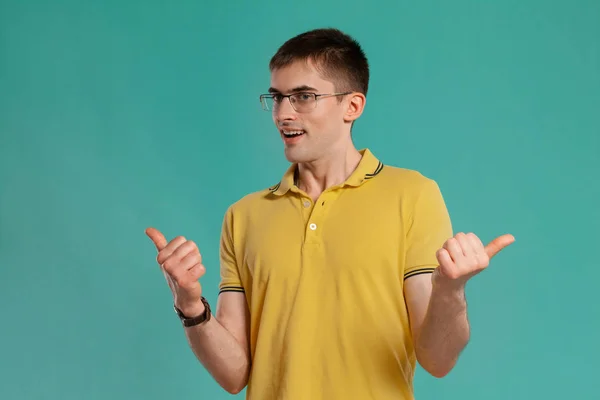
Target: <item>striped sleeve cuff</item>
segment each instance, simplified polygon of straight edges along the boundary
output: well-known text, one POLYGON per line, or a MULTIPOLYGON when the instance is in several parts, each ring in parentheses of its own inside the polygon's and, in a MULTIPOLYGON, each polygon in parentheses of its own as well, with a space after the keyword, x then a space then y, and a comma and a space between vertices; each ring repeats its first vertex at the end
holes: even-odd
POLYGON ((230 286, 224 286, 220 288, 219 294, 226 292, 244 292, 244 288, 240 286, 234 286, 228 285, 230 286))
POLYGON ((433 273, 436 267, 420 267, 422 268, 417 268, 409 271, 404 274, 404 278, 405 280, 409 278, 417 275, 424 274, 433 273))

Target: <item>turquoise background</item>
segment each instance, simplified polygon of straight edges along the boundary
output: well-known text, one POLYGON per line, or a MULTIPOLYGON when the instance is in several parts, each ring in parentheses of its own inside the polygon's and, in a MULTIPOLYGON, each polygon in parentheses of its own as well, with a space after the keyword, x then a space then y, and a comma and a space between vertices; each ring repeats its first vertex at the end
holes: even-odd
POLYGON ((456 231, 474 231, 486 242, 509 231, 518 241, 495 258, 490 267, 467 286, 473 338, 451 375, 439 381, 419 369, 415 381, 417 399, 597 399, 600 314, 597 300, 600 184, 600 1, 579 1, 329 2, 75 1, 2 1, 0 8, 0 399, 230 399, 193 357, 171 306, 171 294, 155 262, 155 250, 143 230, 154 225, 168 236, 185 235, 199 243, 208 272, 202 282, 208 300, 216 302, 218 278, 218 244, 221 220, 228 205, 247 193, 275 184, 288 166, 269 114, 262 111, 257 96, 269 87, 268 60, 280 44, 293 35, 315 27, 336 26, 359 38, 371 60, 372 77, 366 112, 353 130, 357 147, 368 147, 386 163, 416 169, 436 180, 443 190, 456 231))

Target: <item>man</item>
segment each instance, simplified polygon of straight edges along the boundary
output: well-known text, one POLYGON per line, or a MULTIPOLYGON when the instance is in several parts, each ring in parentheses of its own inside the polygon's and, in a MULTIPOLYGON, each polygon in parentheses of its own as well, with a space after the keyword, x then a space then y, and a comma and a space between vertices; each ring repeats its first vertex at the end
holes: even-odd
POLYGON ((197 244, 180 236, 168 243, 160 232, 150 227, 147 232, 159 251, 157 260, 165 273, 191 349, 216 381, 231 394, 247 388, 247 399, 278 399, 413 399, 412 383, 416 361, 433 376, 443 377, 452 369, 470 337, 464 289, 468 279, 487 267, 490 258, 515 239, 509 235, 501 236, 485 247, 473 233, 452 235, 450 219, 437 184, 415 171, 384 165, 369 149, 356 150, 351 139, 351 127, 365 109, 370 67, 360 45, 344 33, 333 29, 321 29, 303 33, 285 43, 271 59, 271 89, 260 98, 264 108, 271 112, 291 166, 277 185, 245 196, 228 209, 224 219, 220 246, 221 266, 220 293, 215 315, 203 297, 199 280, 205 271, 197 244))

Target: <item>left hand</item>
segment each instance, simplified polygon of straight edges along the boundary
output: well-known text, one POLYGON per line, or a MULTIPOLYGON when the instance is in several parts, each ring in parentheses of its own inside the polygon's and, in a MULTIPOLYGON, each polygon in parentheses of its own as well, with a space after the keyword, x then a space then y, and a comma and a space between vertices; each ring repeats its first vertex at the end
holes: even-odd
POLYGON ((441 249, 437 251, 436 255, 440 266, 435 270, 433 278, 437 283, 444 283, 454 287, 463 287, 469 279, 483 270, 488 267, 490 260, 500 251, 515 241, 514 236, 507 234, 498 237, 493 240, 485 247, 481 241, 475 234, 471 233, 466 234, 461 232, 446 241, 441 249))

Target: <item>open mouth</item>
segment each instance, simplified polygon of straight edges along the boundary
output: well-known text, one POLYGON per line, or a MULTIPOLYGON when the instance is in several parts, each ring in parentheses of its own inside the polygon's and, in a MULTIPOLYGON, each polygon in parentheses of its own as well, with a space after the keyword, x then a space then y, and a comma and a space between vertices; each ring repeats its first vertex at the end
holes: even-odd
POLYGON ((301 130, 295 130, 291 131, 283 130, 281 131, 284 137, 288 138, 292 138, 301 136, 305 134, 305 131, 301 130))

